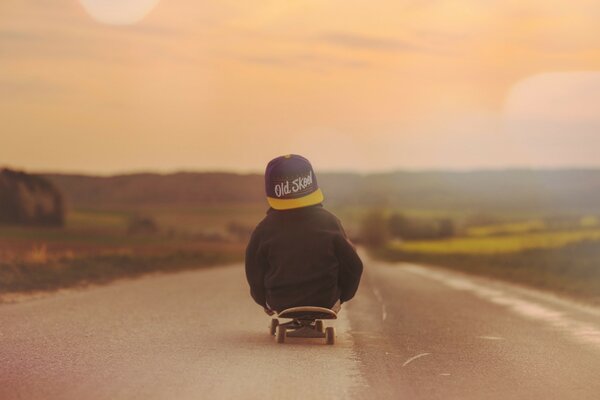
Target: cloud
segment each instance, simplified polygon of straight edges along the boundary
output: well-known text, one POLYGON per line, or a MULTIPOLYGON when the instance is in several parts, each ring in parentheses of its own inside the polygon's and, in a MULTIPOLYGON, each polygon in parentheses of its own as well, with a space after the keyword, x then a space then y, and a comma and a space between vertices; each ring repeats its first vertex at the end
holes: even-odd
POLYGON ((477 33, 473 32, 469 32, 429 30, 420 29, 422 30, 416 30, 412 33, 423 39, 428 43, 433 44, 437 46, 453 46, 459 43, 465 42, 469 40, 476 39, 477 33))
POLYGON ((409 41, 393 38, 383 38, 351 33, 337 32, 330 32, 318 35, 316 39, 321 42, 333 45, 352 48, 384 51, 405 52, 409 52, 424 51, 423 47, 409 41))
POLYGON ((4 80, 0 80, 0 93, 2 93, 0 100, 7 99, 13 100, 21 96, 25 96, 30 99, 33 96, 40 96, 49 95, 64 94, 65 88, 58 84, 49 81, 36 78, 21 78, 23 79, 4 80))
POLYGON ((0 42, 18 42, 35 40, 39 37, 34 33, 3 29, 4 30, 0 30, 0 42))
POLYGON ((180 35, 184 33, 183 31, 170 27, 158 25, 150 24, 143 24, 112 26, 108 29, 125 33, 130 33, 143 35, 156 36, 161 36, 168 37, 180 35))
POLYGON ((244 55, 234 57, 238 60, 247 63, 257 64, 274 67, 295 68, 311 68, 320 70, 339 67, 356 69, 369 67, 369 63, 365 61, 354 59, 347 59, 310 53, 304 53, 302 54, 296 54, 279 56, 275 55, 244 55))
POLYGON ((14 63, 33 60, 67 63, 77 59, 105 64, 128 64, 132 58, 142 55, 180 61, 187 63, 194 63, 196 58, 180 50, 179 45, 185 32, 175 28, 154 24, 140 24, 133 26, 110 26, 83 24, 74 24, 53 28, 38 28, 28 31, 13 29, 6 29, 0 30, 0 44, 2 48, 0 55, 0 63, 6 60, 14 63), (131 48, 135 47, 136 51, 132 57, 131 48))

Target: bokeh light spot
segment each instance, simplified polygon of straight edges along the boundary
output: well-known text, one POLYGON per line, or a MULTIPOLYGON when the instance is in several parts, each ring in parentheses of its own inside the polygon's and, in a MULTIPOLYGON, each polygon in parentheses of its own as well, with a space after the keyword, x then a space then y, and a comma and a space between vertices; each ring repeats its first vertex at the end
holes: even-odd
POLYGON ((80 0, 83 7, 90 16, 97 21, 102 23, 114 25, 129 25, 134 24, 140 21, 150 13, 158 4, 159 0, 80 0))

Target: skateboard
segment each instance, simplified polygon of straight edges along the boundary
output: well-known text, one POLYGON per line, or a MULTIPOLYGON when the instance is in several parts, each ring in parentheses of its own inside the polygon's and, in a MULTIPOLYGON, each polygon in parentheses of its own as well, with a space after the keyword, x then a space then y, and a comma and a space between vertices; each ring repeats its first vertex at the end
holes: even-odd
POLYGON ((325 327, 322 320, 329 319, 337 319, 337 314, 332 310, 327 308, 307 306, 286 309, 278 313, 277 318, 273 318, 271 322, 270 331, 270 335, 276 335, 277 343, 284 343, 286 337, 313 338, 325 338, 328 345, 333 345, 335 342, 335 331, 334 327, 325 327), (278 318, 282 318, 291 319, 290 322, 280 323, 278 318))

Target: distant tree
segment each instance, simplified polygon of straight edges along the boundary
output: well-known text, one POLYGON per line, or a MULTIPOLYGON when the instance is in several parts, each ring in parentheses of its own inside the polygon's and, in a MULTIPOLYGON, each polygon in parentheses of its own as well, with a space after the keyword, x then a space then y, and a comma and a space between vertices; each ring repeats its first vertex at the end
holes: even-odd
POLYGON ((227 232, 241 242, 248 240, 252 232, 253 227, 244 224, 237 221, 230 221, 227 226, 227 232))
POLYGON ((128 234, 156 234, 159 230, 157 222, 151 217, 146 216, 142 216, 136 215, 130 219, 127 230, 128 234))
POLYGON ((389 232, 392 237, 397 238, 405 238, 407 233, 410 228, 410 220, 401 214, 395 213, 388 218, 387 224, 389 232))
POLYGON ((466 226, 478 226, 491 225, 499 223, 499 219, 495 216, 490 214, 482 213, 476 213, 466 218, 466 226))
POLYGON ((383 245, 387 242, 389 234, 388 233, 388 224, 382 212, 378 210, 371 212, 365 216, 361 223, 360 238, 362 242, 371 247, 378 247, 383 245))
POLYGON ((438 220, 438 238, 446 238, 451 237, 455 235, 455 228, 453 220, 448 218, 446 218, 438 220))
POLYGON ((49 181, 43 177, 9 169, 0 169, 0 223, 10 224, 63 226, 65 217, 65 211, 63 197, 60 191, 49 181))
POLYGON ((455 232, 454 223, 451 219, 447 218, 437 219, 426 219, 408 218, 400 214, 396 213, 390 216, 387 221, 388 230, 392 237, 407 240, 438 239, 450 237, 454 236, 455 232))

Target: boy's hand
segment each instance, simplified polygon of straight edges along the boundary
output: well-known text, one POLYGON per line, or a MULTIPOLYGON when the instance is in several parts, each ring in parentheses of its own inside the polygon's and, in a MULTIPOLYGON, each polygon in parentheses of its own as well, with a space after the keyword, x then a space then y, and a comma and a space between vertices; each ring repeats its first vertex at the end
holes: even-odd
POLYGON ((275 311, 272 310, 265 307, 263 307, 264 311, 267 315, 271 316, 275 314, 275 311))

